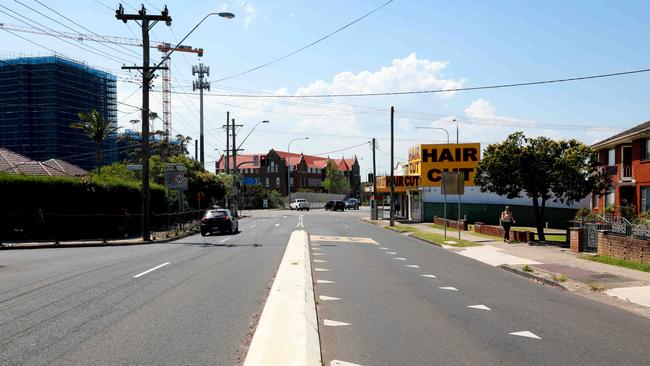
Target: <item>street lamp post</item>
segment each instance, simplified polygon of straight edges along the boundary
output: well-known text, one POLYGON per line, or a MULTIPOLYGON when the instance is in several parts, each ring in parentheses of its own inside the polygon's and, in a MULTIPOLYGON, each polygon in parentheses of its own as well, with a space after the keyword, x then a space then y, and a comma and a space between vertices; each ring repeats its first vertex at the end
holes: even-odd
POLYGON ((262 120, 264 121, 257 122, 257 123, 250 131, 245 137, 238 147, 237 146, 238 151, 239 149, 244 143, 251 134, 256 128, 258 125, 264 123, 264 124, 268 124, 270 122, 267 120, 262 120))
POLYGON ((447 139, 447 144, 449 144, 450 143, 449 134, 447 130, 443 128, 433 127, 423 127, 417 126, 419 127, 415 127, 415 129, 425 129, 440 130, 444 131, 446 135, 447 139))
POLYGON ((288 143, 287 154, 286 164, 287 168, 287 188, 288 200, 289 206, 291 203, 291 198, 290 200, 291 194, 290 173, 289 154, 290 156, 290 147, 293 142, 299 140, 306 140, 310 138, 308 137, 303 137, 301 138, 297 138, 292 140, 288 143))

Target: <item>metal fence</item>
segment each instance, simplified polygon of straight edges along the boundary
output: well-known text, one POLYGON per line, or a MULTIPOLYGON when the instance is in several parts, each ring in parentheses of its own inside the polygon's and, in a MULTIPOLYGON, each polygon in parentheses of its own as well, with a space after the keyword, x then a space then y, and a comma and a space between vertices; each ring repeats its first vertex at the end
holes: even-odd
MULTIPOLYGON (((101 241, 133 239, 141 236, 142 224, 142 215, 126 213, 117 214, 101 213, 73 213, 38 212, 36 213, 0 213, 0 245, 10 243, 27 243, 32 242, 39 243, 73 241, 101 241)), ((152 237, 157 239, 166 238, 177 235, 182 232, 197 229, 204 211, 200 210, 193 210, 181 212, 155 213, 150 217, 152 237)))
POLYGON ((596 252, 598 248, 598 231, 607 231, 618 235, 634 237, 640 239, 650 240, 650 221, 646 220, 639 220, 632 222, 621 216, 608 214, 599 216, 591 217, 573 221, 574 227, 582 229, 582 242, 584 250, 590 252, 596 252))

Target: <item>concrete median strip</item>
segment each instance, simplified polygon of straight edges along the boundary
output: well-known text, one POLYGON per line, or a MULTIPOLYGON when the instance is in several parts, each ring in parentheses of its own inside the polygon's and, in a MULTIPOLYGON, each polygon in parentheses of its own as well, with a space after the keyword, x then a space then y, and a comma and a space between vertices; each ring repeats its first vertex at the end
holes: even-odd
POLYGON ((320 345, 309 254, 309 241, 307 233, 302 230, 297 230, 292 233, 255 333, 245 361, 244 366, 272 365, 321 365, 320 345))

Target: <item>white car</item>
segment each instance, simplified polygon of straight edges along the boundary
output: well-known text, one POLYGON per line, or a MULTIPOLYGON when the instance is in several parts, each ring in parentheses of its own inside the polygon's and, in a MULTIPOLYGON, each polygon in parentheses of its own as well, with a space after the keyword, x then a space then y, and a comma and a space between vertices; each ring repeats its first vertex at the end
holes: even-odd
POLYGON ((309 202, 304 199, 295 199, 290 205, 290 210, 296 210, 300 211, 305 210, 309 211, 311 206, 310 202, 309 202))

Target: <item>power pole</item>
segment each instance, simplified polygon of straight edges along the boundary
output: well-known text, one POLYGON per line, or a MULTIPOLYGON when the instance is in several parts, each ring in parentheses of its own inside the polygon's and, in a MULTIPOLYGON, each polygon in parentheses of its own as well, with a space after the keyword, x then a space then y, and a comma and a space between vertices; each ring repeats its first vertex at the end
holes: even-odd
POLYGON ((232 130, 232 145, 233 167, 233 191, 234 195, 233 208, 233 212, 234 216, 238 217, 238 193, 237 162, 237 156, 236 133, 236 127, 241 127, 244 125, 237 125, 233 117, 231 126, 232 130))
POLYGON ((376 181, 377 177, 376 166, 376 140, 374 137, 372 140, 373 166, 373 202, 372 200, 373 205, 371 213, 371 219, 377 220, 378 218, 377 192, 377 185, 376 181))
POLYGON ((390 171, 390 226, 394 226, 394 210, 395 206, 394 199, 394 108, 395 107, 391 106, 391 141, 390 164, 391 164, 390 171))
POLYGON ((205 168, 204 141, 204 115, 203 90, 205 89, 210 90, 210 82, 203 79, 207 76, 209 76, 209 66, 205 66, 203 63, 199 63, 199 65, 192 66, 192 75, 198 74, 198 80, 193 81, 193 89, 194 91, 198 89, 200 92, 200 162, 203 168, 205 168))
POLYGON ((123 6, 120 4, 115 17, 125 23, 129 20, 133 20, 141 26, 142 34, 143 60, 141 67, 121 67, 124 69, 134 69, 141 70, 142 76, 142 174, 142 239, 145 241, 150 241, 150 206, 149 167, 149 96, 150 84, 156 71, 165 68, 160 66, 156 67, 150 67, 150 48, 149 31, 156 25, 158 21, 164 21, 168 26, 171 25, 172 18, 168 14, 168 10, 166 5, 160 15, 148 15, 146 9, 143 4, 137 14, 125 14, 123 6))
POLYGON ((195 140, 195 161, 198 161, 198 140, 195 140))
POLYGON ((226 174, 230 174, 229 164, 230 156, 230 145, 229 138, 230 134, 229 119, 230 121, 229 115, 229 111, 227 111, 226 125, 221 126, 224 127, 226 132, 226 152, 225 150, 226 157, 225 166, 226 174))

